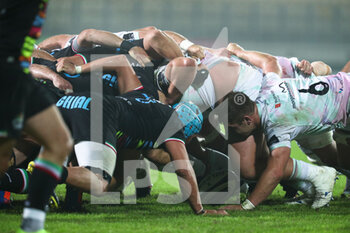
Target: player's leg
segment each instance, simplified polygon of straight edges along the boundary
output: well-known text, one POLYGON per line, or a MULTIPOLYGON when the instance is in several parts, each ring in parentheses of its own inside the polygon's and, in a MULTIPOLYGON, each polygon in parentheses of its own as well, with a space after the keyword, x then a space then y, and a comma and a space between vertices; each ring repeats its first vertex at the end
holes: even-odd
POLYGON ((35 162, 35 166, 30 183, 28 191, 28 195, 23 214, 23 219, 21 228, 26 231, 35 231, 43 229, 46 214, 45 211, 45 207, 48 202, 49 198, 61 177, 62 171, 62 165, 66 157, 70 152, 72 144, 72 140, 70 134, 61 117, 56 106, 51 106, 28 119, 25 124, 24 130, 40 144, 43 148, 35 162))
POLYGON ((176 58, 171 61, 167 66, 163 66, 159 68, 156 72, 155 76, 158 87, 162 92, 166 94, 168 104, 172 104, 179 100, 185 91, 191 84, 195 78, 197 65, 194 59, 180 57, 182 58, 176 58))
POLYGON ((83 191, 88 192, 94 195, 99 196, 106 192, 108 184, 109 184, 114 171, 116 160, 116 152, 110 147, 106 145, 99 143, 88 141, 82 141, 75 145, 74 148, 79 167, 68 167, 68 176, 66 180, 66 183, 79 189, 83 191))
POLYGON ((144 39, 143 44, 145 49, 150 56, 151 57, 155 60, 159 60, 160 59, 165 58, 170 60, 179 57, 183 57, 183 55, 179 47, 174 40, 166 35, 166 34, 159 30, 155 29, 156 30, 148 30, 145 34, 143 38, 144 39))

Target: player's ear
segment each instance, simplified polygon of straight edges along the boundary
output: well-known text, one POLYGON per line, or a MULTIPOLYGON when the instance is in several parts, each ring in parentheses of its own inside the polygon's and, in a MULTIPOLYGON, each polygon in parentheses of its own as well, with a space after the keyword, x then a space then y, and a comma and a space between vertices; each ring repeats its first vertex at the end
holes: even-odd
POLYGON ((247 115, 243 117, 243 123, 244 121, 246 125, 251 125, 253 122, 252 117, 247 115))

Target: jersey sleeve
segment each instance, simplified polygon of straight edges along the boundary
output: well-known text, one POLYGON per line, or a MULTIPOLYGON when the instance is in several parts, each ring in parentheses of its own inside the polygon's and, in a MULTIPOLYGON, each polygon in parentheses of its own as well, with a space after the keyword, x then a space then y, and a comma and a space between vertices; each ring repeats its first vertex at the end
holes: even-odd
POLYGON ((267 144, 270 150, 271 151, 272 151, 277 148, 282 147, 287 147, 291 148, 291 134, 293 130, 292 127, 282 126, 278 126, 274 124, 269 124, 265 129, 265 133, 267 140, 267 144))

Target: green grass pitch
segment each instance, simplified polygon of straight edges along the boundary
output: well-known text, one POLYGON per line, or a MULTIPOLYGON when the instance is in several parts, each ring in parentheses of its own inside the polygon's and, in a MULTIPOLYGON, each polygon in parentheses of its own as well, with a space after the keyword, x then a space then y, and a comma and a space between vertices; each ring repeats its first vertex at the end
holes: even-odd
MULTIPOLYGON (((151 197, 139 200, 137 205, 124 204, 107 206, 86 204, 87 213, 79 214, 65 213, 58 211, 49 213, 45 226, 48 231, 54 233, 85 233, 132 232, 148 233, 159 232, 167 233, 174 232, 198 233, 213 232, 293 232, 350 232, 350 199, 339 198, 345 186, 345 177, 341 175, 335 185, 334 198, 329 207, 316 211, 307 206, 296 205, 292 206, 283 204, 284 191, 279 186, 274 192, 272 196, 266 201, 253 211, 230 212, 230 216, 221 217, 203 216, 195 216, 186 203, 175 205, 160 204, 156 200, 159 193, 175 193, 179 189, 166 183, 160 178, 154 184, 151 197)), ((0 210, 0 233, 6 233, 15 232, 20 224, 24 195, 13 195, 14 201, 14 208, 7 210, 0 210)), ((292 156, 305 160, 305 157, 293 143, 292 156)), ((64 185, 60 185, 56 190, 62 201, 65 189, 64 185)), ((176 177, 172 174, 165 174, 175 181, 176 177)), ((132 193, 134 188, 130 187, 127 193, 132 193)), ((84 195, 85 200, 89 200, 89 195, 84 195)), ((158 175, 156 171, 152 175, 158 175)))

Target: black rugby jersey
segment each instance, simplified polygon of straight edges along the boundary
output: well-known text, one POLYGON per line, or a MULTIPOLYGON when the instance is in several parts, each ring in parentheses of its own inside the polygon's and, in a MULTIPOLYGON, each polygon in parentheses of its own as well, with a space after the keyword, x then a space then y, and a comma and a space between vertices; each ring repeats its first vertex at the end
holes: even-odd
MULTIPOLYGON (((134 149, 144 149, 157 148, 163 145, 165 141, 174 140, 184 143, 185 139, 181 121, 179 120, 175 111, 171 106, 163 104, 148 95, 141 90, 137 90, 116 97, 110 96, 104 96, 100 100, 103 105, 103 118, 100 119, 103 121, 103 143, 107 143, 115 146, 117 150, 125 148, 134 149)), ((83 141, 90 141, 90 128, 91 106, 91 97, 89 93, 75 93, 75 94, 63 97, 58 101, 56 105, 60 110, 65 121, 72 132, 72 135, 76 142, 83 141)), ((96 99, 102 97, 98 95, 92 97, 96 99)))

